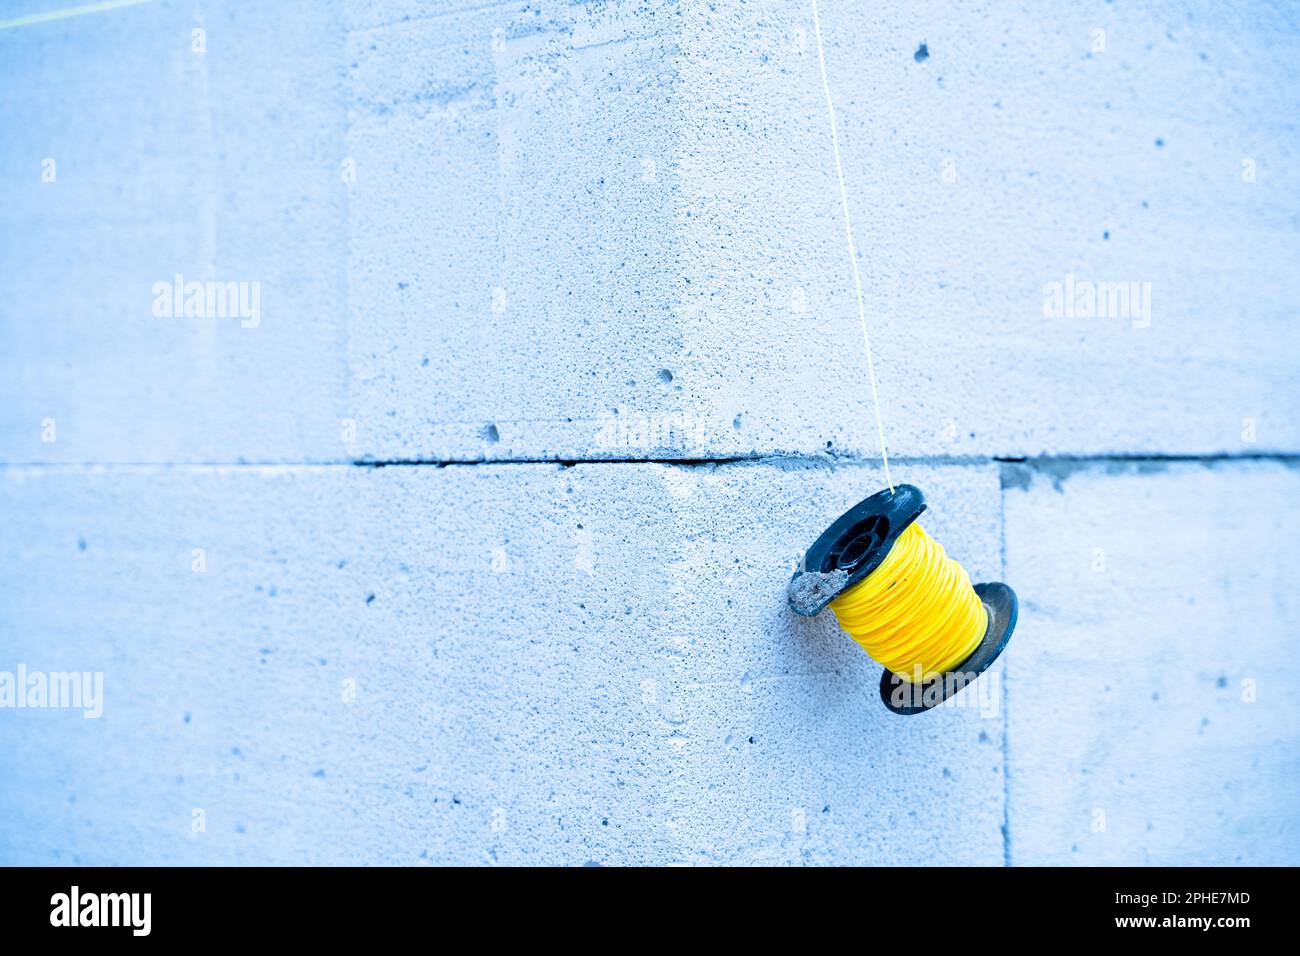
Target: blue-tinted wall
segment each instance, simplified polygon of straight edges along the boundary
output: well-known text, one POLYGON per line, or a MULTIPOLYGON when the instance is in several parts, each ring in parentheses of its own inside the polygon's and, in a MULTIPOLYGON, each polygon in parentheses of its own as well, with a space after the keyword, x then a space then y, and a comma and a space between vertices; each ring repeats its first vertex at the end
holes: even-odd
POLYGON ((0 863, 1297 863, 1300 700, 1297 682, 1300 290, 1300 12, 1285 3, 822 3, 821 16, 894 479, 921 485, 931 502, 925 526, 980 580, 1007 580, 1020 592, 1022 617, 1009 651, 963 707, 900 720, 877 701, 878 668, 829 619, 792 616, 783 588, 803 549, 847 506, 883 485, 808 2, 152 2, 79 13, 71 0, 23 0, 0 11, 0 671, 102 673, 102 711, 0 706, 0 863))

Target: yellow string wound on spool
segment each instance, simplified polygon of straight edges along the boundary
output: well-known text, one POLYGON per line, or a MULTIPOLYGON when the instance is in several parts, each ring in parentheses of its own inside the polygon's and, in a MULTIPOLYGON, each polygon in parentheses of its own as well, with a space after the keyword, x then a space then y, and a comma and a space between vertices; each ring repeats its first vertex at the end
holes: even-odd
POLYGON ((811 617, 829 606, 846 632, 885 669, 880 682, 881 701, 896 714, 916 714, 929 710, 963 689, 994 662, 1011 637, 1019 613, 1015 592, 1004 583, 971 584, 968 574, 915 521, 926 508, 923 493, 915 486, 904 484, 868 497, 839 518, 815 542, 789 584, 788 599, 794 612, 811 617))

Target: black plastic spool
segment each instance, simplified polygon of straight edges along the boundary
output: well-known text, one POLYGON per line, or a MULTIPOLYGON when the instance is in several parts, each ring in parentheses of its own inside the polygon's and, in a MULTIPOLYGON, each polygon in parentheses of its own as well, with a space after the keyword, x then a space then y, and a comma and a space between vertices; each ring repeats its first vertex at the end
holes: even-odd
MULTIPOLYGON (((793 610, 804 616, 814 616, 845 591, 863 580, 883 562, 898 536, 924 512, 926 505, 923 493, 914 485, 902 484, 866 498, 838 518, 807 550, 802 570, 796 572, 789 585, 789 601, 793 610), (816 574, 815 588, 803 588, 802 576, 816 574)), ((977 583, 973 587, 985 606, 989 622, 984 636, 970 656, 951 670, 917 685, 884 668, 880 683, 880 696, 886 707, 894 713, 905 715, 919 714, 940 704, 969 684, 995 661, 1009 641, 1018 617, 1018 601, 1014 591, 1003 582, 977 583)))

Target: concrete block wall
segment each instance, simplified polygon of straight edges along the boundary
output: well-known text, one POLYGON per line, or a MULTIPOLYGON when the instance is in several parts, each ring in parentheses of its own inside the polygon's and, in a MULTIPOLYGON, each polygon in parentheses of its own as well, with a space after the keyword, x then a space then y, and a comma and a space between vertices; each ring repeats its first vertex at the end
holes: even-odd
POLYGON ((1022 621, 1005 659, 954 707, 910 720, 891 717, 875 698, 879 671, 829 619, 796 619, 784 605, 784 583, 802 551, 839 512, 882 485, 808 4, 800 2, 156 2, 64 17, 56 0, 29 0, 0 16, 0 669, 102 671, 104 715, 0 707, 0 863, 1296 863, 1300 722, 1289 645, 1296 628, 1297 343, 1297 14, 1286 5, 1147 5, 822 4, 822 20, 895 475, 927 491, 930 529, 978 580, 1005 579, 1021 593, 1022 621), (152 287, 174 278, 260 283, 259 320, 154 316, 152 287), (1076 281, 1150 283, 1149 314, 1046 317, 1045 285, 1076 281))
POLYGON ((1294 462, 1073 463, 1034 470, 1008 465, 1004 479, 1006 572, 1025 596, 1023 625, 1031 636, 1008 659, 1009 812, 1012 859, 1020 863, 1294 865, 1300 845, 1294 798, 1300 699, 1287 649, 1300 605, 1292 571, 1299 525, 1293 506, 1300 484, 1294 462))

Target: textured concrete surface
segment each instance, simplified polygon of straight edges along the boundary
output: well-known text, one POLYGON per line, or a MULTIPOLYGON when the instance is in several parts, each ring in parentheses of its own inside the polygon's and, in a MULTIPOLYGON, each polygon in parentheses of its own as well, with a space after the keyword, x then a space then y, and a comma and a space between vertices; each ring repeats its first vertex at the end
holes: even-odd
POLYGON ((340 421, 346 417, 347 187, 339 176, 346 134, 341 31, 327 4, 161 3, 0 31, 0 457, 12 462, 303 460, 347 456, 340 421), (238 318, 155 317, 153 285, 184 280, 260 282, 260 323, 243 329, 238 318), (205 29, 206 54, 191 52, 193 29, 205 29), (53 182, 42 181, 44 159, 53 159, 53 182), (45 422, 54 421, 54 441, 47 441, 45 422))
MULTIPOLYGON (((13 462, 683 457, 821 451, 870 455, 875 445, 806 2, 569 4, 551 3, 152 4, 0 32, 6 141, 0 174, 0 301, 7 312, 0 456, 13 462), (151 316, 149 287, 174 275, 263 283, 264 315, 259 328, 151 316), (40 441, 45 418, 61 423, 58 443, 40 441), (58 182, 39 179, 45 157, 58 160, 58 182), (194 27, 206 29, 207 53, 190 52, 194 27)), ((1297 10, 1289 5, 1158 4, 1153 10, 1099 3, 1072 12, 1027 8, 1008 18, 977 4, 944 3, 917 10, 828 1, 823 18, 892 445, 900 456, 1291 451, 1300 440, 1291 305, 1300 295, 1293 259, 1300 186, 1295 137, 1297 10), (1086 283, 1150 283, 1150 317, 1044 317, 1044 286, 1070 277, 1086 283)))
POLYGON ((1300 857, 1296 786, 1300 757, 1300 671, 1293 650, 1300 614, 1294 567, 1300 559, 1300 521, 1293 506, 1300 492, 1300 469, 1275 463, 1090 465, 1038 471, 1009 468, 1006 493, 1006 569, 1022 595, 1020 628, 1008 658, 1010 860, 1016 864, 1294 865, 1300 857))
MULTIPOLYGON (((826 618, 800 619, 785 607, 785 585, 802 550, 830 519, 881 482, 870 466, 685 466, 581 464, 435 468, 270 468, 6 469, 0 476, 0 505, 8 519, 0 555, 6 657, 34 669, 103 671, 104 713, 95 721, 68 710, 0 710, 0 761, 8 769, 0 797, 0 859, 7 863, 376 863, 1001 862, 1003 853, 1002 707, 994 681, 978 688, 991 696, 917 720, 890 716, 876 695, 880 669, 826 618), (206 811, 206 833, 191 833, 192 809, 206 811), (206 572, 193 572, 193 548, 204 548, 206 572), (341 699, 347 679, 357 682, 354 702, 341 699)), ((997 470, 984 465, 910 471, 943 503, 926 522, 978 576, 997 575, 1000 517, 997 470)))
POLYGON ((23 25, 12 19, 78 4, 20 0, 0 15, 0 667, 104 671, 105 715, 0 708, 0 862, 839 863, 1296 862, 1300 720, 1286 662, 1297 622, 1291 559, 1300 401, 1297 247, 1300 14, 1290 3, 899 4, 824 0, 822 18, 895 477, 922 485, 934 509, 926 525, 979 579, 1007 579, 1024 601, 1008 664, 974 685, 987 699, 913 720, 890 717, 875 699, 879 671, 828 619, 794 620, 783 602, 792 563, 832 517, 882 484, 807 0, 601 2, 429 0, 153 3, 23 25), (154 316, 155 283, 185 280, 259 283, 259 320, 154 316), (1150 314, 1045 316, 1045 286, 1064 282, 1150 284, 1150 314))

